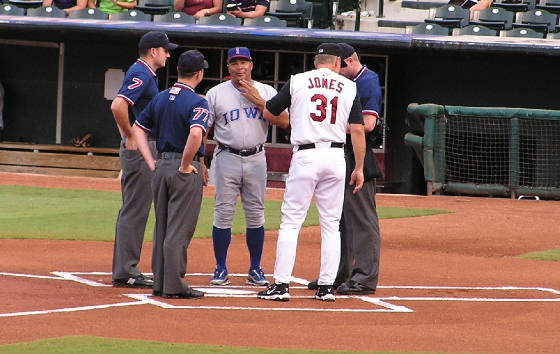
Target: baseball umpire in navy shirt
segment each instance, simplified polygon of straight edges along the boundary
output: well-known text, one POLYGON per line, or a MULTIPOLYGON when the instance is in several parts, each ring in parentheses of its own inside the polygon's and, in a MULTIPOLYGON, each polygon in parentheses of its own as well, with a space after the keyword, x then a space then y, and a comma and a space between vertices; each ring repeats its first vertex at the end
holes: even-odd
MULTIPOLYGON (((138 45, 139 58, 131 65, 126 74, 117 96, 110 107, 122 138, 120 149, 122 206, 119 211, 116 223, 112 271, 113 285, 121 287, 148 288, 152 287, 152 279, 140 273, 137 267, 139 260, 147 221, 152 201, 152 195, 150 186, 152 175, 143 160, 133 136, 131 127, 138 116, 150 101, 159 91, 156 70, 165 67, 167 60, 170 56, 169 51, 179 46, 170 42, 166 34, 159 31, 151 31, 142 36, 138 45)), ((150 147, 155 154, 155 143, 150 135, 150 147)))
POLYGON ((177 66, 178 80, 172 87, 158 94, 148 105, 135 122, 133 129, 140 150, 150 170, 155 170, 152 183, 156 220, 152 260, 152 267, 154 274, 153 295, 171 298, 202 298, 204 293, 189 287, 185 279, 187 260, 187 248, 193 236, 201 206, 203 181, 201 164, 195 158, 207 129, 208 111, 208 104, 206 100, 195 93, 195 88, 201 81, 208 64, 203 55, 198 50, 189 50, 180 55, 177 66), (155 136, 159 160, 155 161, 148 147, 147 136, 150 132, 155 136))

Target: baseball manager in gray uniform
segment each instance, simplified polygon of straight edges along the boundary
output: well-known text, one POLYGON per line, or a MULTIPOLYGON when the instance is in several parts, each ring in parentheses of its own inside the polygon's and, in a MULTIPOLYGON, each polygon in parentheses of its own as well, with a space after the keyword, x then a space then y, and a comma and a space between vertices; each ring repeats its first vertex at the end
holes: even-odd
POLYGON ((210 282, 213 285, 228 285, 229 281, 226 260, 228 248, 231 240, 231 230, 237 198, 240 195, 244 211, 246 224, 246 241, 250 257, 250 262, 247 283, 254 285, 264 285, 269 284, 260 265, 264 239, 264 202, 267 174, 267 168, 264 147, 267 136, 269 123, 263 118, 261 110, 253 103, 246 98, 241 82, 256 88, 264 99, 269 99, 278 93, 273 87, 251 79, 253 63, 249 49, 245 47, 235 47, 228 50, 227 65, 231 80, 222 83, 209 90, 206 96, 208 101, 210 114, 209 125, 214 127, 214 138, 217 143, 212 162, 215 190, 215 204, 212 236, 216 263, 214 275, 210 282))
MULTIPOLYGON (((116 223, 112 273, 113 285, 121 287, 130 287, 151 288, 153 283, 152 279, 140 273, 137 267, 140 257, 146 224, 152 201, 151 185, 152 173, 145 164, 132 134, 131 126, 146 106, 159 91, 156 70, 165 66, 167 60, 170 56, 169 50, 177 48, 177 44, 170 43, 167 35, 163 32, 153 31, 145 34, 139 41, 139 58, 129 69, 126 74, 121 88, 112 103, 111 110, 120 132, 122 139, 120 150, 122 206, 119 211, 116 223), (129 117, 129 106, 132 113, 129 117)), ((153 154, 155 154, 155 142, 153 136, 149 134, 148 139, 153 154)))

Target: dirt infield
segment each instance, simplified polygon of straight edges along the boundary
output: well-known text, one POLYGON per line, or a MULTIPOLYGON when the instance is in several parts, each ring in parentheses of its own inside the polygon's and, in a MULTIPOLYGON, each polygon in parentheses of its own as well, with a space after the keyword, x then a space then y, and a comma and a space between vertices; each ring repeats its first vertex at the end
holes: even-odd
MULTIPOLYGON (((112 288, 109 284, 113 244, 108 242, 45 241, 37 240, 0 240, 0 344, 71 335, 82 335, 221 345, 338 350, 459 352, 466 353, 558 353, 560 349, 560 262, 525 260, 515 256, 531 251, 560 248, 559 228, 560 202, 457 197, 377 195, 378 205, 446 209, 454 213, 415 218, 380 220, 382 236, 380 286, 375 295, 364 297, 338 297, 335 303, 324 304, 311 299, 312 293, 303 289, 304 280, 314 279, 318 273, 320 236, 317 227, 304 229, 300 236, 294 276, 303 279, 292 284, 292 300, 286 304, 260 300, 253 296, 257 289, 244 286, 249 260, 243 236, 233 236, 228 259, 229 272, 240 276, 233 276, 232 286, 209 289, 210 293, 202 300, 153 300, 149 291, 112 288)), ((52 187, 120 190, 118 181, 102 179, 0 173, 0 184, 46 185, 52 187)), ((211 240, 194 240, 189 249, 188 282, 197 287, 207 288, 214 262, 211 240)), ((266 232, 263 266, 266 273, 272 273, 277 231, 266 232)), ((149 273, 151 244, 146 243, 140 269, 149 273)), ((281 198, 282 190, 268 190, 267 198, 281 198)), ((206 188, 205 195, 212 195, 212 188, 206 188)))

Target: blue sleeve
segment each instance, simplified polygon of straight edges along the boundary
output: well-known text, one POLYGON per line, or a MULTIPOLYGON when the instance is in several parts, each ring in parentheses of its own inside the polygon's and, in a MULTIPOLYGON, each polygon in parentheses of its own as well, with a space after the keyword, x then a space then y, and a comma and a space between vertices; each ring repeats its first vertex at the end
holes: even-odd
POLYGON ((190 112, 189 119, 189 124, 191 128, 194 126, 200 126, 203 130, 204 133, 206 133, 208 128, 209 108, 207 100, 201 98, 193 107, 192 111, 190 112))
POLYGON ((145 73, 141 72, 128 72, 123 80, 123 84, 121 88, 118 93, 118 96, 124 99, 132 106, 135 104, 149 86, 151 84, 150 80, 155 80, 145 73))
POLYGON ((362 106, 362 112, 365 113, 375 114, 379 116, 381 112, 381 99, 382 95, 380 86, 378 76, 372 72, 373 75, 369 75, 366 80, 359 82, 358 89, 358 94, 359 94, 362 106))

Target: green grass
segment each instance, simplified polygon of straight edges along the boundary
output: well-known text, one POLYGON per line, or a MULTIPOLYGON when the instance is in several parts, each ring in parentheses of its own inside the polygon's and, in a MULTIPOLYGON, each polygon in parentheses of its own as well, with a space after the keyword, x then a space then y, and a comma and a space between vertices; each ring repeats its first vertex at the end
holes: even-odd
POLYGON ((451 211, 438 209, 430 209, 412 208, 390 207, 378 207, 377 210, 379 219, 384 219, 399 218, 412 217, 427 216, 445 213, 451 213, 451 211))
MULTIPOLYGON (((364 352, 305 350, 233 347, 190 344, 166 343, 159 342, 102 338, 85 336, 73 336, 60 338, 40 340, 31 342, 12 344, 0 346, 0 354, 95 354, 120 354, 124 353, 129 354, 215 354, 219 353, 234 354, 324 354, 328 353, 337 354, 364 354, 368 353, 383 354, 391 354, 388 352, 364 352)), ((423 354, 418 352, 414 354, 423 354)))
POLYGON ((539 251, 527 253, 523 255, 520 256, 521 258, 537 260, 554 261, 560 261, 560 249, 553 249, 551 250, 539 251))
MULTIPOLYGON (((0 238, 51 239, 105 241, 113 241, 116 217, 121 204, 121 197, 119 192, 96 191, 17 186, 0 186, 0 238)), ((194 237, 203 238, 211 236, 214 202, 213 198, 203 198, 202 207, 194 237)), ((444 210, 386 207, 378 207, 379 218, 392 218, 431 215, 449 212, 444 210)), ((279 228, 281 216, 281 201, 265 201, 265 230, 275 230, 279 228)), ((243 234, 245 230, 244 216, 241 204, 238 201, 232 230, 232 234, 243 234)), ((304 226, 318 225, 318 211, 313 203, 307 216, 304 226)), ((145 241, 151 241, 154 218, 152 209, 146 229, 145 241)))

